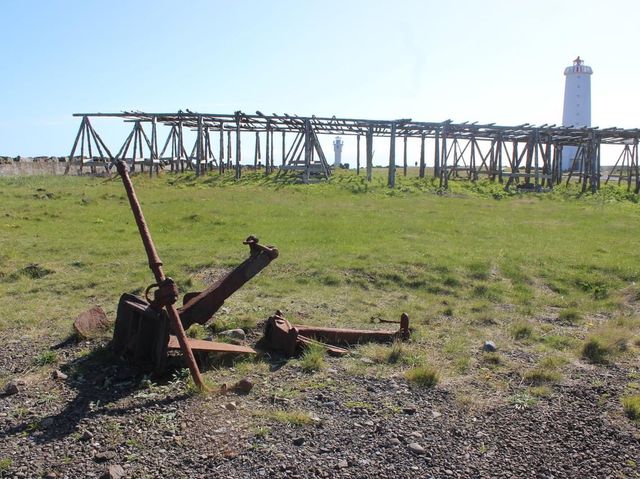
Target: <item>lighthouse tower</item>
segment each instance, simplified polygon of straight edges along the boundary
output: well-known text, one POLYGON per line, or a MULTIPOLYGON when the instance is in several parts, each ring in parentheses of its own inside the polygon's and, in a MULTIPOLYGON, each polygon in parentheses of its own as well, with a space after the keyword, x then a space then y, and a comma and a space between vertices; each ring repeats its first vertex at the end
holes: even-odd
POLYGON ((333 166, 336 167, 340 167, 341 163, 341 157, 343 145, 343 141, 338 135, 333 142, 334 150, 335 157, 333 166))
MULTIPOLYGON (((584 62, 579 56, 573 61, 573 65, 564 69, 565 82, 563 117, 562 126, 567 127, 578 128, 591 126, 591 82, 592 68, 583 64, 584 62)), ((576 147, 568 146, 563 149, 563 162, 562 166, 563 170, 567 170, 571 168, 577 149, 576 147)))

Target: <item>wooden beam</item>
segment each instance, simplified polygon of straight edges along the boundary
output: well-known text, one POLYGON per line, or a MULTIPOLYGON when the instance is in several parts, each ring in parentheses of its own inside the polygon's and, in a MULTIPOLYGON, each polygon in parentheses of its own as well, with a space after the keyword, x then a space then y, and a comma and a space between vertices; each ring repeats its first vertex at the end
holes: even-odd
POLYGON ((356 166, 356 174, 359 175, 360 173, 360 142, 361 136, 359 135, 357 135, 357 147, 356 166))
POLYGON ((393 188, 395 187, 395 175, 396 163, 395 158, 396 136, 396 123, 392 122, 391 126, 390 141, 389 161, 388 168, 388 187, 393 188))
POLYGON ((368 182, 372 182, 372 171, 373 149, 373 128, 370 124, 366 136, 366 178, 368 182))

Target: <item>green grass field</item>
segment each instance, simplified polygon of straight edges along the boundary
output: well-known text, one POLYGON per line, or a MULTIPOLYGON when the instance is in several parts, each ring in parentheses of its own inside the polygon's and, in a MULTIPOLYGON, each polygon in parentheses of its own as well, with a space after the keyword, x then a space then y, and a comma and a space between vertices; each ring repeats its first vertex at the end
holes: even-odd
MULTIPOLYGON (((563 187, 550 194, 506 194, 496 184, 453 184, 450 191, 441 195, 433 181, 399 177, 396 190, 386 189, 381 171, 370 185, 352 173, 342 172, 328 183, 296 185, 280 179, 249 175, 237 184, 228 176, 192 176, 134 177, 134 183, 166 272, 176 280, 182 292, 200 289, 206 276, 218 274, 244 260, 249 249, 241 243, 250 233, 279 248, 280 257, 226 303, 227 309, 214 317, 217 326, 251 326, 280 308, 293 323, 370 327, 375 318, 396 319, 407 311, 415 329, 412 341, 390 355, 388 346, 367 345, 355 353, 372 358, 376 372, 401 371, 427 363, 437 368, 446 380, 475 373, 503 375, 519 368, 515 352, 524 350, 535 358, 538 370, 531 372, 531 385, 557 381, 564 365, 582 356, 585 342, 600 341, 607 358, 623 358, 638 347, 637 303, 640 298, 640 208, 637 197, 613 187, 583 197, 563 187), (480 352, 484 340, 494 340, 500 349, 492 356, 480 352)), ((140 293, 153 280, 120 179, 42 176, 0 179, 0 329, 5 337, 44 336, 60 339, 69 333, 75 315, 97 303, 113 318, 120 293, 140 293)), ((354 373, 370 367, 353 361, 354 373)))

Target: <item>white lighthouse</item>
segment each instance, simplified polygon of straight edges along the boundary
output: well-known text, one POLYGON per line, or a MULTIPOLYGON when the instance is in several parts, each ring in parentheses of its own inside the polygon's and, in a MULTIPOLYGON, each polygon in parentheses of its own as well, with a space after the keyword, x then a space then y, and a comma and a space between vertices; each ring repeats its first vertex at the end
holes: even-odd
MULTIPOLYGON (((578 128, 591 126, 591 86, 590 82, 592 73, 592 68, 583 64, 584 62, 579 56, 573 61, 573 65, 564 69, 565 82, 563 117, 562 125, 566 127, 578 128)), ((563 170, 569 170, 571 167, 576 154, 577 148, 573 146, 568 146, 563 149, 562 158, 563 156, 562 166, 563 170)))
POLYGON ((338 135, 333 142, 335 158, 334 161, 334 167, 340 167, 341 163, 341 157, 343 145, 343 141, 338 135))

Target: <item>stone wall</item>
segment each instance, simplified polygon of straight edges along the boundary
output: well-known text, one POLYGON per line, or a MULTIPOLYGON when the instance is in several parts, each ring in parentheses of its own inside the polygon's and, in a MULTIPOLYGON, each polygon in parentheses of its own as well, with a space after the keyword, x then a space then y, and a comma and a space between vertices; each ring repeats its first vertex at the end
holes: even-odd
MULTIPOLYGON (((60 158, 56 157, 22 158, 18 159, 4 157, 0 157, 0 176, 38 175, 63 175, 67 164, 67 161, 60 161, 60 158)), ((70 174, 75 174, 76 168, 70 168, 70 174)), ((67 160, 63 156, 62 160, 67 160)))

